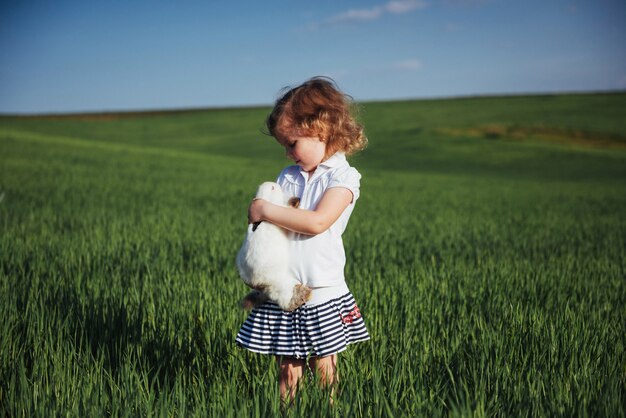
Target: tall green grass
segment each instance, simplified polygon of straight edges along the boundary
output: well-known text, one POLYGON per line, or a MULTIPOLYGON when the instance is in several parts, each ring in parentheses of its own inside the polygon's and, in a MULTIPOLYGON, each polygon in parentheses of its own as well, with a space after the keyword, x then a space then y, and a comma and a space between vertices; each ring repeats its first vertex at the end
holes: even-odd
MULTIPOLYGON (((364 315, 373 340, 352 346, 340 355, 338 399, 331 409, 326 393, 310 378, 287 416, 624 416, 626 371, 625 337, 626 333, 626 157, 625 94, 444 100, 363 104, 361 114, 371 146, 352 161, 362 173, 362 194, 344 238, 348 261, 345 275, 364 315), (471 131, 495 124, 530 133, 525 138, 477 136, 471 131), (569 134, 584 132, 588 141, 553 142, 534 135, 538 128, 569 134), (594 137, 611 138, 613 147, 593 146, 594 137)), ((275 360, 238 349, 233 339, 246 314, 237 305, 247 289, 238 278, 233 259, 244 235, 247 206, 258 182, 273 178, 287 162, 272 139, 260 133, 267 109, 234 109, 122 118, 1 118, 0 123, 0 367, 0 414, 11 416, 172 416, 271 416, 280 414, 275 360)))

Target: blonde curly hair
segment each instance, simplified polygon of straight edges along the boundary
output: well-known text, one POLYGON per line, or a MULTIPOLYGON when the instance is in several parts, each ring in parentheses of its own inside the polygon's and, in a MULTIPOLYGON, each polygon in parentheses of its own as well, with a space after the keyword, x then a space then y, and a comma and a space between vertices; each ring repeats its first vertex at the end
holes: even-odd
POLYGON ((354 115, 356 108, 351 97, 341 92, 333 80, 326 77, 315 77, 294 88, 286 88, 284 93, 277 100, 273 109, 265 122, 270 135, 277 139, 281 144, 285 144, 290 136, 316 136, 326 143, 326 158, 339 151, 343 152, 347 155, 353 154, 363 149, 367 144, 367 138, 364 133, 362 125, 356 121, 354 115))

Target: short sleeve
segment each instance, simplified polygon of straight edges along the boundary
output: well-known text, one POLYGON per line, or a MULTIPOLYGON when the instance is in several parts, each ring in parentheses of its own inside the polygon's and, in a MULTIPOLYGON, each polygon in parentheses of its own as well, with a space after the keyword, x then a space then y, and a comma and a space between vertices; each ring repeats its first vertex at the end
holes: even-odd
POLYGON ((341 187, 347 188, 352 192, 353 196, 352 203, 356 202, 360 194, 360 182, 361 176, 359 172, 353 167, 348 167, 345 169, 340 171, 333 175, 329 183, 328 188, 341 187))

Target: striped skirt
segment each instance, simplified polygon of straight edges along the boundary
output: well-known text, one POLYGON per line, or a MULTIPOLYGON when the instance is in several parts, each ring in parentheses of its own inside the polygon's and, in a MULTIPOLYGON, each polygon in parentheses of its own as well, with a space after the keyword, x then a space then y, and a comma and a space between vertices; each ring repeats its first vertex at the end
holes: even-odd
POLYGON ((270 302, 253 309, 242 326, 236 338, 237 344, 253 352, 299 358, 320 357, 340 352, 346 349, 349 344, 370 339, 362 317, 352 294, 348 293, 343 296, 317 305, 304 305, 291 312, 283 311, 275 304, 270 302))

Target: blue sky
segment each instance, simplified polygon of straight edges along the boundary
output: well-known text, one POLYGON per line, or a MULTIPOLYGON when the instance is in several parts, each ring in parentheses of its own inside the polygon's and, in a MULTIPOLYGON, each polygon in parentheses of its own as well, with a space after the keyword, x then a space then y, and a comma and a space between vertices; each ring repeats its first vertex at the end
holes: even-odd
POLYGON ((332 76, 341 88, 358 100, 440 97, 482 94, 614 90, 626 90, 626 2, 622 0, 586 0, 506 1, 502 0, 294 1, 88 1, 28 1, 2 2, 0 9, 0 113, 31 113, 157 109, 271 104, 281 87, 297 84, 314 75, 332 76))

